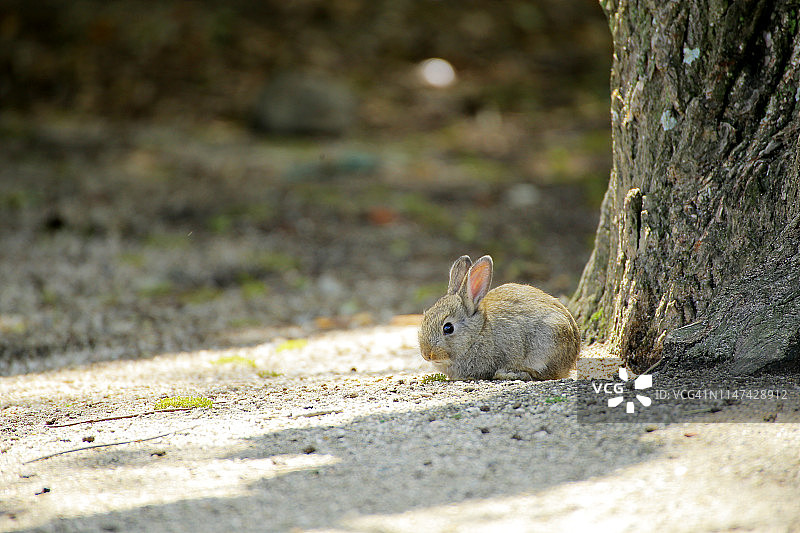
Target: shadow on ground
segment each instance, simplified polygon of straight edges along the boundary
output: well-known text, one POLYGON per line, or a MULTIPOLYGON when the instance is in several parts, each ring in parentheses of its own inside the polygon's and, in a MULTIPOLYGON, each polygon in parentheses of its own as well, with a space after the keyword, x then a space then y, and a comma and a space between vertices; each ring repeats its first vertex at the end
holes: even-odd
MULTIPOLYGON (((446 403, 432 408, 408 409, 359 417, 342 423, 311 423, 306 427, 262 433, 243 438, 220 434, 227 446, 205 442, 165 448, 161 443, 143 445, 135 452, 110 449, 76 459, 60 458, 58 468, 76 468, 78 479, 94 469, 106 472, 110 488, 87 486, 82 501, 111 498, 117 483, 131 493, 130 509, 49 521, 34 528, 9 531, 205 531, 285 531, 293 528, 314 529, 348 528, 352 521, 364 515, 388 515, 446 505, 534 495, 573 482, 600 476, 653 457, 658 448, 640 440, 641 431, 631 431, 631 425, 577 425, 573 399, 553 404, 542 401, 552 393, 565 394, 564 384, 542 383, 515 387, 465 403, 446 403), (141 492, 153 491, 150 498, 142 498, 141 492), (162 458, 151 454, 166 449, 162 458), (162 497, 167 503, 154 503, 162 497)), ((47 506, 46 500, 60 498, 58 485, 36 503, 47 506)), ((218 417, 205 427, 224 431, 225 421, 218 417)), ((464 383, 447 385, 464 388, 464 383)))

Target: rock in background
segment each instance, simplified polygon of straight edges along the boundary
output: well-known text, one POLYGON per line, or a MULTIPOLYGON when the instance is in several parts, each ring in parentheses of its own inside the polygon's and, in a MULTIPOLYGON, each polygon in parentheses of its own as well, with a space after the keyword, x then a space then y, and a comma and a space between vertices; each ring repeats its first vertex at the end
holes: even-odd
POLYGON ((356 117, 357 103, 355 95, 345 82, 328 77, 301 73, 285 73, 277 76, 266 85, 260 95, 254 110, 253 119, 255 127, 259 130, 276 135, 310 135, 343 136, 352 126, 356 117))

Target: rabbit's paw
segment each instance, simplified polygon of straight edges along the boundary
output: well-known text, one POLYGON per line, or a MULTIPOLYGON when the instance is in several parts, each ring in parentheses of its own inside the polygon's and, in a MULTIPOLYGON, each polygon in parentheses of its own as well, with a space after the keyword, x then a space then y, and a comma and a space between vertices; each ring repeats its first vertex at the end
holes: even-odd
POLYGON ((519 380, 528 381, 532 379, 529 373, 524 371, 501 368, 496 371, 493 377, 494 380, 519 380))

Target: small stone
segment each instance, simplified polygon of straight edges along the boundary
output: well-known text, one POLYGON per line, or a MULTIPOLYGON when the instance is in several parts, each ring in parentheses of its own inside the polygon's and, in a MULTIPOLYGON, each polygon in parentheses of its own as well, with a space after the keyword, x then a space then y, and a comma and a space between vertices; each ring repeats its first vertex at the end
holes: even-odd
POLYGON ((166 450, 160 449, 158 450, 156 450, 149 455, 154 456, 162 457, 166 455, 166 450))
POLYGON ((464 390, 464 392, 474 392, 476 389, 473 387, 466 387, 462 390, 464 390))
POLYGON ((515 440, 523 440, 522 436, 520 434, 516 433, 512 435, 511 438, 515 440))
POLYGON ((94 442, 95 438, 95 437, 90 435, 88 436, 84 436, 82 439, 83 442, 85 442, 89 443, 94 442))
POLYGON ((314 323, 317 328, 323 330, 332 329, 336 327, 336 321, 329 317, 318 317, 314 319, 314 323))
POLYGON ((539 190, 535 185, 527 183, 522 183, 511 186, 506 192, 504 196, 505 204, 513 208, 523 209, 535 206, 541 200, 541 194, 539 190))
POLYGON ((480 410, 484 412, 486 412, 490 411, 490 406, 486 405, 482 405, 481 407, 480 405, 480 410))
POLYGON ((486 434, 490 433, 490 428, 486 427, 481 427, 480 430, 482 434, 486 434))
POLYGON ((342 136, 355 122, 357 111, 356 96, 348 85, 341 80, 297 72, 279 74, 265 86, 254 109, 253 123, 259 129, 268 133, 282 135, 321 135, 342 136))
POLYGON ((346 291, 346 289, 343 285, 337 278, 330 274, 322 274, 318 280, 317 283, 319 289, 322 294, 328 297, 335 298, 341 297, 346 291))
POLYGON ((316 451, 316 447, 312 445, 305 446, 302 451, 304 452, 302 453, 309 454, 313 453, 316 451))
POLYGON ((644 429, 645 432, 652 432, 657 430, 658 428, 657 426, 653 425, 646 425, 644 429))
POLYGON ((513 403, 512 406, 513 409, 519 409, 522 405, 523 404, 519 401, 517 401, 513 403))

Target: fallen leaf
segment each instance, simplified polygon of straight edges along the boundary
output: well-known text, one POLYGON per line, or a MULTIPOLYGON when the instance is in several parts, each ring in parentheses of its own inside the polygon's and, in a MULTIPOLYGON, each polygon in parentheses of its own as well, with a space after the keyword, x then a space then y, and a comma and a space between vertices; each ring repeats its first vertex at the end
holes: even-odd
POLYGON ((371 224, 379 226, 393 224, 398 218, 398 213, 394 210, 390 208, 382 206, 374 206, 368 209, 367 218, 371 224))

